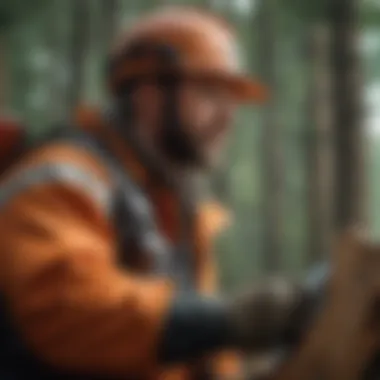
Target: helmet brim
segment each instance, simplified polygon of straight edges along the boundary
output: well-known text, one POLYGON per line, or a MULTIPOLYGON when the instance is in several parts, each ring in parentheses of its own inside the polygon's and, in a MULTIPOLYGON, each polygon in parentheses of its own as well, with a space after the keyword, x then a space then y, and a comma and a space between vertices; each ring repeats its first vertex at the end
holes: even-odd
POLYGON ((213 70, 206 71, 190 70, 184 71, 184 75, 193 78, 208 80, 219 82, 228 89, 236 101, 241 104, 261 104, 266 102, 269 98, 269 92, 267 87, 259 81, 251 78, 243 74, 238 74, 229 72, 213 70))
POLYGON ((220 83, 228 89, 238 104, 261 104, 266 102, 269 98, 269 92, 267 87, 259 81, 248 77, 248 76, 229 72, 215 71, 188 70, 184 72, 184 76, 200 80, 212 80, 220 83))
POLYGON ((253 79, 244 76, 232 75, 230 76, 226 76, 226 85, 230 87, 232 93, 235 97, 238 103, 248 104, 253 103, 261 104, 266 102, 269 98, 269 92, 266 86, 259 82, 253 79))
POLYGON ((201 80, 211 80, 219 82, 228 88, 235 99, 238 103, 245 104, 253 103, 260 104, 265 103, 269 97, 269 92, 266 86, 261 83, 257 80, 251 78, 245 75, 226 71, 197 69, 195 68, 180 68, 178 71, 172 68, 164 67, 159 67, 153 62, 138 63, 127 65, 114 75, 111 87, 116 88, 129 79, 147 78, 163 75, 176 75, 201 80))

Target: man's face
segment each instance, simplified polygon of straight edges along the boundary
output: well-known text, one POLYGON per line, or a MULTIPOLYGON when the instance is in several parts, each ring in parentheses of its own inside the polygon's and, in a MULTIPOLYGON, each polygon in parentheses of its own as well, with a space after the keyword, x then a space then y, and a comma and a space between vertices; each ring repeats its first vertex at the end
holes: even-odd
POLYGON ((163 91, 157 86, 145 86, 142 92, 144 101, 139 113, 142 119, 145 119, 145 125, 148 130, 148 135, 153 130, 154 139, 165 155, 176 164, 190 166, 201 169, 209 168, 217 164, 225 147, 228 134, 231 128, 236 110, 236 103, 229 89, 221 81, 211 80, 201 80, 187 79, 181 81, 171 98, 167 98, 167 91, 163 91), (170 105, 166 106, 169 99, 170 105))
POLYGON ((188 158, 193 164, 203 167, 212 167, 218 162, 225 147, 228 135, 233 123, 236 110, 236 104, 229 90, 221 82, 210 80, 188 80, 183 82, 178 91, 178 102, 179 112, 178 117, 180 121, 181 134, 183 139, 187 139, 187 143, 189 150, 188 154, 193 156, 188 158))

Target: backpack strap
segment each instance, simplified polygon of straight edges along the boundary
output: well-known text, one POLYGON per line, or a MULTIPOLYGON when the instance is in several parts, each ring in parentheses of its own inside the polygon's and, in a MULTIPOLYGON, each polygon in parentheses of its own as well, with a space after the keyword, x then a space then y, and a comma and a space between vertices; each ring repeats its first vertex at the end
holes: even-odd
POLYGON ((60 139, 85 149, 90 152, 100 160, 105 166, 111 175, 112 184, 109 190, 109 209, 111 218, 119 240, 118 243, 122 263, 127 263, 131 261, 130 252, 131 246, 138 247, 137 252, 143 252, 149 256, 149 260, 152 264, 152 274, 157 275, 174 276, 173 265, 173 253, 175 250, 159 232, 156 224, 153 210, 147 196, 144 192, 130 177, 125 169, 107 146, 94 136, 86 133, 78 129, 75 129, 60 139))
POLYGON ((136 182, 132 180, 128 173, 107 145, 103 143, 94 136, 75 128, 73 132, 73 136, 69 141, 82 147, 91 152, 102 161, 109 171, 113 180, 112 192, 110 197, 111 205, 111 217, 119 240, 118 244, 122 263, 126 264, 135 258, 130 257, 131 246, 137 246, 137 252, 143 252, 148 255, 152 267, 150 273, 154 275, 160 275, 172 278, 179 289, 192 292, 195 288, 195 280, 189 258, 193 255, 188 250, 188 246, 181 241, 178 245, 174 246, 168 242, 160 232, 156 223, 154 213, 149 198, 142 188, 138 186, 136 182))

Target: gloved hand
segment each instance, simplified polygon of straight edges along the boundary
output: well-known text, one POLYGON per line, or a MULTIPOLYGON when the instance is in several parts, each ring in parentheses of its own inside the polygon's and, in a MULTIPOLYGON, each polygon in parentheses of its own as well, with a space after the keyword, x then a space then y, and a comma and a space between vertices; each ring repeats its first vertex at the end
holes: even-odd
POLYGON ((271 278, 263 282, 254 285, 238 296, 229 298, 223 298, 204 296, 194 293, 179 294, 173 302, 165 323, 159 349, 160 357, 163 363, 173 364, 196 359, 227 349, 237 349, 250 353, 268 351, 274 348, 286 346, 296 346, 299 339, 308 325, 315 311, 314 304, 318 305, 314 298, 314 294, 309 292, 306 288, 290 281, 277 278, 271 278))
POLYGON ((315 311, 316 301, 313 293, 309 292, 306 288, 298 284, 279 278, 271 278, 258 284, 254 285, 243 293, 231 299, 228 306, 232 338, 235 344, 243 350, 254 351, 261 351, 276 347, 296 345, 313 318, 315 311))

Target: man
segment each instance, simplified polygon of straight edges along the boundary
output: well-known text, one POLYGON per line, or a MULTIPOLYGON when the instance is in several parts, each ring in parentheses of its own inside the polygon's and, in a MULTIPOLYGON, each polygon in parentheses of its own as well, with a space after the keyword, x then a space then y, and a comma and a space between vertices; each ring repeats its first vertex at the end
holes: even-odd
MULTIPOLYGON (((101 145, 101 154, 83 144, 61 139, 46 144, 27 155, 6 177, 1 188, 3 200, 0 216, 0 289, 5 301, 4 308, 13 321, 13 328, 33 360, 19 361, 29 374, 36 370, 40 377, 57 379, 58 373, 94 376, 148 379, 161 377, 183 379, 206 374, 218 378, 218 356, 229 350, 260 350, 285 342, 304 319, 303 310, 308 297, 300 289, 287 282, 276 281, 254 286, 236 299, 227 300, 210 296, 217 290, 214 260, 211 253, 212 238, 226 224, 225 214, 217 204, 201 202, 195 184, 195 178, 212 167, 217 161, 227 138, 237 106, 244 102, 258 102, 264 99, 264 88, 239 74, 233 33, 227 24, 212 15, 191 9, 178 8, 159 11, 142 19, 120 41, 112 53, 108 75, 111 108, 105 113, 82 113, 77 125, 101 145), (113 196, 121 180, 124 204, 109 214, 105 200, 113 196), (141 234, 139 215, 146 223, 149 205, 156 228, 141 234), (120 245, 120 235, 127 231, 135 236, 120 245), (114 223, 121 211, 127 211, 122 223, 114 223), (153 243, 158 240, 168 243, 159 249, 153 243)), ((15 370, 11 357, 2 363, 15 370)))

